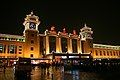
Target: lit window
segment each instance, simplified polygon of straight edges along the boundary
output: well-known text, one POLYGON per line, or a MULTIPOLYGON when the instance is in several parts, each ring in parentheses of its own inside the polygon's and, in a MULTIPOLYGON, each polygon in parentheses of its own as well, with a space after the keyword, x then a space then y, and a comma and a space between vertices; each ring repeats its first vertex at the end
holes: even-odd
POLYGON ((0 44, 0 53, 5 53, 6 51, 6 45, 0 44))
POLYGON ((3 53, 3 46, 4 45, 0 44, 0 53, 3 53))
POLYGON ((15 53, 16 55, 17 51, 17 46, 15 45, 8 45, 8 53, 14 54, 15 53))

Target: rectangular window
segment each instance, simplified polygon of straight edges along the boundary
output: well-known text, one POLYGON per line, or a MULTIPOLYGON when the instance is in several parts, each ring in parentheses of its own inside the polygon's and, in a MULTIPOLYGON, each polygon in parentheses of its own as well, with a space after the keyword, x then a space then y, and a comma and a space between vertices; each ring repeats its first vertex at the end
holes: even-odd
POLYGON ((6 49, 6 45, 0 44, 0 53, 5 53, 6 49))
POLYGON ((15 54, 17 53, 17 46, 15 45, 8 45, 8 53, 15 54))
POLYGON ((19 51, 22 51, 22 49, 19 49, 19 51))
POLYGON ((31 51, 35 50, 33 49, 35 48, 31 47, 31 51))
POLYGON ((14 49, 14 45, 11 45, 10 48, 10 53, 14 53, 15 52, 14 49))
POLYGON ((22 46, 19 46, 19 48, 22 48, 22 46))
POLYGON ((33 54, 30 54, 30 57, 33 57, 33 54))
POLYGON ((19 52, 19 54, 22 54, 22 52, 19 52))
POLYGON ((3 53, 3 44, 0 44, 0 53, 3 53))

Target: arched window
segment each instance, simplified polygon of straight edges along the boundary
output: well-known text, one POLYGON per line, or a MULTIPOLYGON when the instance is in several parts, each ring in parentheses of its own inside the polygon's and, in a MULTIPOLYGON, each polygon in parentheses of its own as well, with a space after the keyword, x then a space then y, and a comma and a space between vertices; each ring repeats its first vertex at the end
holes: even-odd
POLYGON ((109 56, 109 51, 107 51, 107 56, 109 56))
POLYGON ((102 56, 102 51, 100 51, 100 56, 102 56))
POLYGON ((112 56, 112 51, 110 51, 110 55, 112 56))
POLYGON ((96 49, 95 52, 96 56, 98 56, 98 51, 96 49))

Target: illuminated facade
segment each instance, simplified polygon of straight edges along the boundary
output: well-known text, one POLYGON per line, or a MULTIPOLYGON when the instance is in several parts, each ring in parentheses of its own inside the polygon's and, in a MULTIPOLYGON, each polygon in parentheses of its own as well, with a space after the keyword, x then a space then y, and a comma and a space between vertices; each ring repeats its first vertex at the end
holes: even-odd
MULTIPOLYGON (((116 46, 99 44, 95 44, 94 45, 92 36, 93 32, 91 29, 92 28, 87 27, 86 24, 84 26, 80 31, 78 35, 77 35, 75 30, 73 30, 73 33, 67 33, 65 29, 65 27, 62 32, 56 32, 55 28, 53 25, 50 30, 46 30, 43 34, 39 34, 38 27, 39 23, 40 25, 39 17, 34 15, 32 11, 31 14, 27 15, 23 24, 25 27, 24 31, 23 32, 23 36, 15 35, 4 34, 0 34, 0 58, 16 58, 20 57, 35 58, 43 58, 50 54, 54 52, 56 54, 89 54, 95 59, 101 58, 99 59, 108 58, 119 58, 120 54, 120 46, 116 46)), ((59 56, 59 57, 63 58, 60 56, 59 56)))

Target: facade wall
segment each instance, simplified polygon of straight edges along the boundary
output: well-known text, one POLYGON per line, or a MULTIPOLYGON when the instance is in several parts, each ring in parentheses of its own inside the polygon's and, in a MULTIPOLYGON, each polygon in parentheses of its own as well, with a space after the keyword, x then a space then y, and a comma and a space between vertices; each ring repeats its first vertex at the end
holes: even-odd
MULTIPOLYGON (((24 42, 8 41, 0 40, 0 45, 3 45, 4 47, 4 52, 0 53, 0 57, 3 58, 14 58, 23 57, 24 53, 24 42), (12 51, 12 49, 13 45, 15 49, 12 51), (11 45, 11 49, 10 51, 10 47, 11 45)), ((2 50, 1 48, 0 50, 2 50)))
MULTIPOLYGON (((33 54, 33 58, 35 58, 44 57, 41 55, 45 54, 44 55, 52 53, 50 51, 47 53, 46 54, 46 50, 50 50, 50 47, 48 47, 49 43, 49 38, 47 40, 45 36, 38 36, 39 38, 37 38, 39 40, 36 40, 36 38, 37 37, 31 38, 27 38, 29 39, 25 42, 13 41, 0 40, 0 45, 6 46, 5 47, 5 52, 4 50, 1 54, 0 52, 0 57, 3 58, 13 58, 22 57, 26 57, 26 53, 33 53, 37 52, 39 54, 33 54), (16 46, 16 52, 14 53, 9 53, 11 52, 7 50, 9 50, 8 47, 8 46, 12 45, 16 46), (43 40, 41 42, 43 46, 40 46, 40 39, 42 37, 43 37, 43 40), (33 47, 34 45, 34 50, 32 51, 30 50, 32 45, 33 47), (31 45, 31 40, 34 40, 36 44, 32 43, 31 45), (44 49, 43 50, 41 53, 40 50, 40 49, 44 49), (42 53, 43 51, 44 53, 42 53), (36 42, 37 41, 39 42, 36 42)), ((112 58, 120 58, 120 50, 118 49, 112 49, 98 48, 90 47, 90 45, 89 41, 87 41, 85 42, 84 40, 84 45, 80 44, 81 42, 82 41, 78 42, 77 40, 78 44, 76 45, 73 46, 79 46, 77 48, 77 53, 80 54, 78 53, 82 54, 79 52, 88 53, 90 52, 93 57, 93 58, 97 59, 112 58), (84 52, 81 50, 84 49, 84 52), (81 45, 81 49, 80 47, 81 45)), ((62 41, 61 38, 63 37, 56 37, 56 49, 55 47, 56 51, 54 52, 58 53, 62 53, 63 52, 61 48, 63 46, 61 45, 62 41)), ((69 51, 66 52, 70 53, 73 53, 72 46, 74 45, 72 45, 70 45, 70 43, 70 41, 67 45, 72 48, 66 49, 69 51), (72 50, 68 50, 70 49, 72 50)), ((27 55, 27 57, 32 57, 29 55, 31 54, 27 55)), ((69 38, 70 37, 66 38, 68 42, 69 38)), ((73 37, 71 40, 74 39, 73 37)), ((1 46, 0 49, 1 51, 1 46)), ((46 36, 48 37, 50 36, 46 36)), ((71 44, 72 44, 72 41, 71 43, 71 44)))
POLYGON ((98 57, 98 59, 109 58, 107 59, 112 58, 120 58, 120 50, 107 49, 97 48, 93 48, 93 52, 92 55, 93 53, 93 58, 97 59, 98 57))

